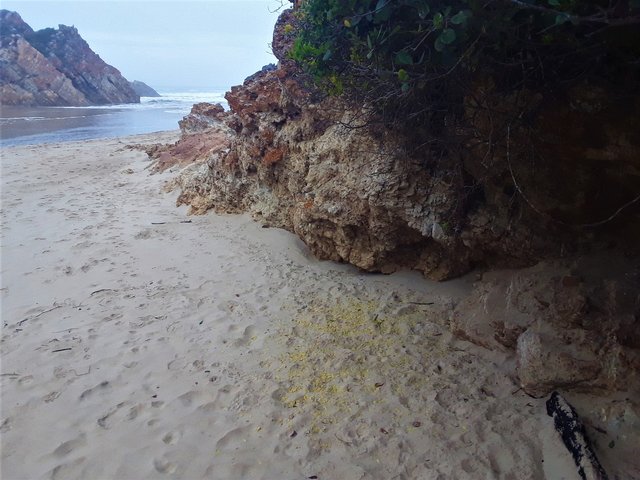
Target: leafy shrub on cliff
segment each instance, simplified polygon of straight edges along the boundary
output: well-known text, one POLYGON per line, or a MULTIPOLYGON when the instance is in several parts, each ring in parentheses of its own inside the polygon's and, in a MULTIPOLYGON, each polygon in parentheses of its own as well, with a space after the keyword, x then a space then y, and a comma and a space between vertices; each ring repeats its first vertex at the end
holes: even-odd
POLYGON ((471 91, 470 83, 482 77, 487 78, 500 90, 559 88, 595 76, 604 81, 619 82, 628 81, 638 74, 640 51, 640 0, 622 0, 615 3, 601 0, 420 0, 306 0, 298 12, 302 27, 290 54, 327 93, 345 95, 357 102, 373 105, 389 123, 414 119, 423 120, 462 108, 462 98, 471 91))

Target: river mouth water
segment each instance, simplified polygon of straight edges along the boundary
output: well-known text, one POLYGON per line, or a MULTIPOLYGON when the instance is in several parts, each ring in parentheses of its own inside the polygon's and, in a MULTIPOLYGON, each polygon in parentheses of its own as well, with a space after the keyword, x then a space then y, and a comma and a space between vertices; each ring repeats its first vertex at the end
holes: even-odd
POLYGON ((0 145, 4 147, 35 144, 54 143, 116 137, 178 129, 178 121, 188 114, 193 104, 201 102, 220 103, 227 108, 224 97, 225 87, 208 92, 177 92, 163 93, 161 97, 141 97, 141 103, 106 106, 86 107, 44 107, 0 106, 0 145))

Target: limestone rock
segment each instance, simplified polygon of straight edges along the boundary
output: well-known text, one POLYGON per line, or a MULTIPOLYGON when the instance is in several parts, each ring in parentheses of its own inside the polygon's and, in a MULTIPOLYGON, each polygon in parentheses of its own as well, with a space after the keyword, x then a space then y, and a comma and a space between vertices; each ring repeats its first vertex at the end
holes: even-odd
POLYGON ((220 123, 225 114, 224 108, 219 104, 212 104, 204 102, 193 105, 190 113, 178 122, 181 130, 184 134, 191 134, 204 131, 220 123))
POLYGON ((275 71, 277 70, 277 66, 275 64, 271 63, 270 64, 264 65, 261 69, 261 70, 245 78, 244 83, 252 82, 254 80, 260 75, 271 71, 275 71))
POLYGON ((557 331, 550 330, 545 332, 540 327, 527 330, 518 338, 517 347, 518 374, 522 388, 532 396, 541 397, 556 389, 575 388, 581 386, 587 387, 591 389, 595 386, 599 386, 596 381, 602 373, 602 368, 591 344, 598 339, 588 337, 587 332, 580 330, 561 331, 564 338, 558 338, 557 331))
MULTIPOLYGON (((360 129, 357 120, 371 115, 366 106, 347 104, 343 99, 327 96, 309 87, 310 81, 288 56, 299 23, 292 11, 284 11, 276 24, 272 47, 279 61, 277 68, 260 71, 226 94, 231 111, 219 119, 234 132, 229 152, 208 163, 208 171, 181 183, 185 189, 180 200, 198 203, 194 210, 247 211, 259 220, 297 233, 317 257, 351 263, 365 270, 388 273, 404 267, 419 270, 430 278, 441 280, 463 274, 477 264, 506 269, 528 267, 561 251, 575 254, 595 247, 595 232, 586 235, 543 216, 519 197, 512 183, 506 151, 498 149, 489 164, 485 162, 486 154, 469 145, 458 154, 445 154, 404 133, 371 125, 360 129)), ((548 165, 530 171, 517 171, 518 186, 533 192, 527 197, 551 212, 576 179, 601 180, 602 165, 583 162, 585 150, 573 149, 558 178, 548 165), (534 178, 539 171, 545 171, 544 179, 534 178)), ((624 186, 613 203, 621 204, 636 191, 640 180, 640 138, 630 124, 620 125, 620 133, 608 133, 597 149, 590 146, 589 155, 603 162, 608 146, 625 144, 620 154, 626 166, 622 175, 613 167, 606 169, 610 181, 624 186)), ((490 343, 512 349, 535 315, 531 310, 493 319, 501 332, 492 331, 490 343)), ((545 299, 568 326, 575 322, 586 307, 577 287, 575 295, 565 288, 559 298, 545 299)), ((631 232, 639 222, 626 222, 613 236, 605 237, 606 229, 597 232, 607 242, 624 240, 629 249, 638 250, 640 232, 631 232)), ((576 192, 577 201, 563 206, 563 220, 582 221, 583 199, 604 196, 582 197, 576 192)), ((194 113, 181 124, 187 133, 206 127, 211 122, 194 113)), ((470 126, 479 131, 489 128, 491 121, 475 114, 470 126)), ((613 107, 603 100, 601 108, 589 110, 607 120, 613 107)), ((572 117, 572 128, 583 128, 594 119, 572 117)), ((615 209, 615 204, 597 205, 597 211, 615 209)), ((579 133, 571 132, 577 144, 579 133)))
POLYGON ((487 272, 476 286, 473 292, 456 307, 451 322, 452 329, 457 335, 470 341, 488 348, 502 350, 515 348, 519 336, 536 321, 543 321, 567 328, 579 327, 589 308, 589 303, 584 282, 577 276, 570 276, 571 269, 561 263, 543 262, 528 269, 487 272))
POLYGON ((532 268, 515 271, 496 271, 485 274, 476 284, 472 293, 456 306, 450 321, 451 330, 458 336, 490 349, 515 352, 518 365, 517 371, 523 390, 535 396, 542 396, 554 389, 610 390, 621 389, 640 389, 640 347, 640 266, 639 261, 609 254, 562 261, 544 262, 532 268))
MULTIPOLYGON (((600 230, 575 226, 595 212, 615 211, 640 185, 640 136, 629 116, 611 115, 620 105, 611 99, 598 99, 583 92, 574 93, 576 108, 554 113, 555 102, 544 103, 534 94, 528 101, 539 106, 542 119, 552 119, 557 132, 564 120, 574 149, 561 144, 547 124, 538 127, 546 138, 544 160, 510 162, 519 152, 515 145, 523 132, 510 131, 509 149, 497 146, 491 157, 472 143, 457 151, 431 146, 415 133, 358 122, 372 114, 365 105, 354 105, 309 87, 310 81, 287 56, 297 23, 291 12, 284 12, 275 27, 273 47, 280 64, 251 76, 226 94, 230 112, 205 105, 198 106, 182 121, 183 137, 177 144, 151 151, 160 168, 178 164, 185 167, 173 185, 181 190, 177 203, 191 206, 191 213, 218 212, 249 213, 259 221, 296 233, 317 257, 350 263, 366 271, 389 273, 402 268, 419 270, 432 279, 442 280, 464 274, 475 266, 497 268, 478 282, 473 293, 455 308, 449 320, 454 334, 488 348, 502 350, 517 358, 519 379, 527 392, 539 396, 555 388, 640 389, 640 305, 639 222, 632 221, 639 204, 600 230), (594 193, 599 181, 605 183, 615 200, 594 193), (596 124, 603 126, 596 144, 588 134, 596 124)), ((484 108, 475 108, 468 127, 491 139, 492 118, 483 118, 484 108)), ((498 99, 505 112, 517 98, 498 99)))
POLYGON ((217 157, 228 152, 231 144, 231 131, 224 125, 218 124, 200 132, 183 135, 180 141, 172 145, 155 145, 150 147, 146 147, 145 151, 154 162, 152 172, 160 172, 178 165, 182 167, 194 164, 201 164, 210 161, 212 157, 217 157))

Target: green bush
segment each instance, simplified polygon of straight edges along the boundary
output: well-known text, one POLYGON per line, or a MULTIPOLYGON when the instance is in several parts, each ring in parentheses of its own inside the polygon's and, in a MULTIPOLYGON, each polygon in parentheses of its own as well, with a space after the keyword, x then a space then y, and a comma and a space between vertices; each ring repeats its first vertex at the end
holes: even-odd
POLYGON ((463 95, 468 94, 471 80, 488 75, 499 90, 512 90, 525 88, 543 89, 560 87, 593 76, 614 82, 637 75, 640 55, 640 0, 622 1, 611 7, 607 0, 356 0, 306 0, 298 12, 301 28, 290 54, 326 92, 344 96, 356 102, 371 104, 390 123, 408 119, 424 120, 432 115, 461 108, 463 95))

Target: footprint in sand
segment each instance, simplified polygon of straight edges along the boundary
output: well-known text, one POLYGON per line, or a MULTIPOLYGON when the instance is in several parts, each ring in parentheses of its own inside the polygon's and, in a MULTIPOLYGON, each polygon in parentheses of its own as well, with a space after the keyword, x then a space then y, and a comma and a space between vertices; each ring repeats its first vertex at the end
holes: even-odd
POLYGON ((245 426, 234 429, 225 434, 221 439, 217 441, 216 446, 216 451, 221 451, 228 447, 239 443, 246 438, 250 431, 252 431, 252 426, 245 426))
POLYGON ((46 403, 50 403, 54 401, 60 396, 60 392, 54 391, 43 397, 44 402, 46 403))
POLYGON ((18 381, 19 385, 22 386, 26 386, 32 383, 33 381, 33 376, 29 375, 27 376, 21 377, 18 381))
POLYGON ((201 396, 201 393, 200 393, 196 391, 190 391, 178 397, 183 406, 187 407, 191 406, 196 399, 201 396))
POLYGON ((77 249, 85 249, 91 247, 93 244, 91 242, 87 241, 83 241, 74 245, 72 248, 77 249))
POLYGON ((154 459, 153 463, 156 470, 160 473, 166 474, 170 474, 174 473, 176 469, 176 465, 164 458, 160 458, 158 459, 154 459))
POLYGON ((151 238, 152 234, 152 231, 148 229, 146 229, 138 233, 133 237, 136 239, 147 239, 151 238))
POLYGON ((234 342, 235 346, 239 347, 246 346, 250 345, 253 340, 255 340, 257 331, 256 327, 253 325, 251 325, 246 327, 243 333, 242 337, 234 342))
POLYGON ((0 433, 4 433, 8 432, 11 428, 11 420, 10 418, 6 418, 2 423, 0 426, 0 433))
POLYGON ((81 401, 86 399, 93 395, 95 391, 104 391, 110 389, 110 384, 108 381, 104 381, 94 387, 91 388, 86 390, 81 394, 79 398, 81 401))
POLYGON ((53 480, 65 480, 71 478, 82 478, 81 466, 85 462, 86 458, 82 457, 71 462, 59 465, 54 468, 51 472, 50 478, 53 480))
POLYGON ((162 440, 165 444, 170 445, 174 445, 178 443, 182 436, 182 433, 179 431, 171 431, 173 432, 169 432, 163 436, 162 440))
POLYGON ((62 443, 53 451, 53 455, 57 457, 63 457, 71 453, 75 450, 85 445, 86 445, 86 436, 84 433, 71 440, 62 443))
POLYGON ((108 429, 110 426, 110 420, 125 404, 125 402, 121 402, 103 416, 97 420, 98 425, 102 427, 103 428, 108 429))

